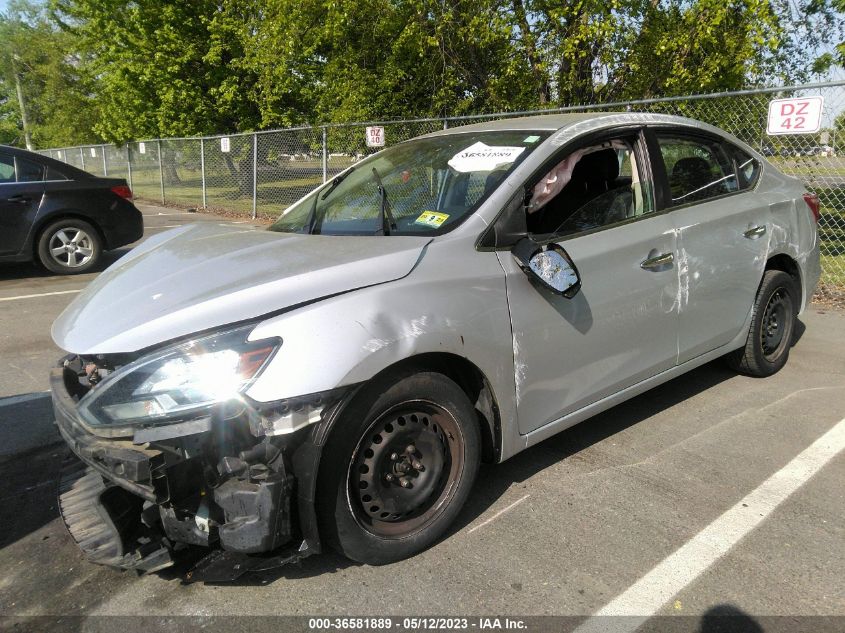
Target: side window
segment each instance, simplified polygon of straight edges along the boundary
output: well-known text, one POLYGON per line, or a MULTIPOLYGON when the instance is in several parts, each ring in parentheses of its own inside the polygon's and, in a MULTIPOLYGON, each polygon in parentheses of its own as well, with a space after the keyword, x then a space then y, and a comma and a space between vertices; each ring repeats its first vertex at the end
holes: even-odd
POLYGON ((51 166, 48 166, 46 170, 46 175, 45 180, 52 181, 63 180, 67 180, 67 177, 61 173, 51 166))
POLYGON ((611 225, 647 214, 654 210, 650 183, 644 180, 645 171, 639 165, 635 150, 636 138, 623 139, 619 138, 577 149, 567 155, 535 185, 527 210, 527 222, 530 233, 537 235, 570 235, 611 225))
POLYGON ((740 180, 740 189, 743 190, 753 188, 758 180, 761 170, 761 166, 759 162, 742 149, 733 145, 726 144, 726 148, 733 158, 738 176, 740 180))
POLYGON ((15 182, 15 174, 14 161, 13 157, 2 155, 0 155, 0 184, 11 183, 15 182))
POLYGON ((719 142, 698 138, 659 134, 657 138, 669 182, 672 206, 702 201, 739 190, 733 163, 719 142))
POLYGON ((17 168, 17 182, 35 182, 44 180, 43 173, 44 171, 43 166, 35 162, 19 158, 16 158, 17 168))

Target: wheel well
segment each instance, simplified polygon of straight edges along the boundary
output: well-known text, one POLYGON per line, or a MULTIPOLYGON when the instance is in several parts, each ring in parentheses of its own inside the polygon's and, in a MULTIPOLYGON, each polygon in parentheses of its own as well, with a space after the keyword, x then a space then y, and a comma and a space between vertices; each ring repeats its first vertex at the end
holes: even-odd
POLYGON ((69 219, 77 219, 85 222, 93 227, 97 233, 102 246, 102 250, 107 250, 107 246, 104 233, 101 228, 94 220, 79 213, 67 212, 48 216, 39 222, 33 233, 32 247, 32 255, 37 261, 38 257, 38 247, 41 236, 46 227, 58 221, 69 219))
POLYGON ((788 274, 793 278, 799 297, 803 296, 803 292, 800 272, 797 263, 789 255, 783 254, 779 254, 768 259, 766 263, 765 270, 779 270, 788 274))
POLYGON ((476 410, 482 442, 482 462, 493 463, 499 460, 501 442, 501 426, 500 413, 492 388, 481 370, 466 358, 454 354, 442 352, 443 353, 426 353, 404 359, 382 370, 377 376, 381 376, 387 373, 398 373, 410 371, 430 371, 443 374, 455 382, 465 393, 476 410))

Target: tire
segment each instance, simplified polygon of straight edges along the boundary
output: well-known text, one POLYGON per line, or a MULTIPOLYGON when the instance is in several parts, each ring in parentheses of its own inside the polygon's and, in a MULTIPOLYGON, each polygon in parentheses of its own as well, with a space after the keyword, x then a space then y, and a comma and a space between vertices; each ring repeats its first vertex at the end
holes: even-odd
POLYGON ((73 218, 67 218, 51 223, 41 232, 38 240, 37 251, 39 261, 48 270, 57 274, 78 274, 90 271, 99 261, 102 250, 102 243, 98 232, 90 223, 73 218))
POLYGON ((791 276, 779 270, 769 270, 765 272, 756 296, 753 308, 751 325, 745 346, 726 356, 728 364, 737 371, 743 374, 756 377, 764 377, 772 375, 781 369, 787 361, 793 340, 797 301, 795 284, 791 276))
POLYGON ((322 455, 317 491, 317 510, 322 536, 333 549, 354 561, 376 565, 402 560, 423 550, 437 540, 454 520, 468 497, 479 468, 481 441, 476 412, 465 394, 455 382, 438 373, 419 372, 372 383, 349 405, 331 434, 322 455))

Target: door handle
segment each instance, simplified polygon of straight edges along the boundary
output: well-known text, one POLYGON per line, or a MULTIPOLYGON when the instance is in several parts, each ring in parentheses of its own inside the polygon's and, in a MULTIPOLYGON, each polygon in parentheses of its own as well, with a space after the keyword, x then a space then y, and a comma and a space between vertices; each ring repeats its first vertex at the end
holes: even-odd
POLYGON ((666 253, 647 258, 640 263, 640 267, 643 269, 648 270, 660 268, 670 264, 674 261, 674 256, 672 252, 666 253))
POLYGON ((755 227, 750 228, 743 233, 744 237, 750 239, 755 239, 765 234, 767 230, 765 225, 760 225, 755 227))
POLYGON ((5 198, 5 202, 11 203, 24 204, 30 202, 31 198, 24 196, 20 195, 16 195, 6 199, 5 198))

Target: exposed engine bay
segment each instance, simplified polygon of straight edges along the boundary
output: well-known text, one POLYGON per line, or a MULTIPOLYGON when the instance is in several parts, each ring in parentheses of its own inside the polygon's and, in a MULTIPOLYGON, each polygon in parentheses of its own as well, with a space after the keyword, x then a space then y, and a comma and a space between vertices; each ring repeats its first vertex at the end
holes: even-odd
POLYGON ((223 581, 233 579, 249 569, 290 562, 320 550, 319 538, 310 516, 302 527, 302 510, 297 503, 297 478, 294 474, 294 460, 304 472, 305 514, 310 514, 311 463, 320 457, 309 438, 316 426, 311 424, 288 434, 274 435, 274 420, 302 414, 318 420, 336 405, 347 388, 311 399, 310 407, 303 401, 284 401, 262 408, 244 400, 223 403, 210 409, 210 414, 170 424, 108 429, 89 429, 76 413, 78 402, 121 367, 135 360, 130 354, 90 357, 68 356, 52 375, 54 407, 60 432, 83 464, 71 459, 64 470, 59 499, 63 517, 70 533, 92 562, 146 572, 164 569, 190 550, 196 559, 196 547, 212 548, 190 575, 191 580, 223 581))

